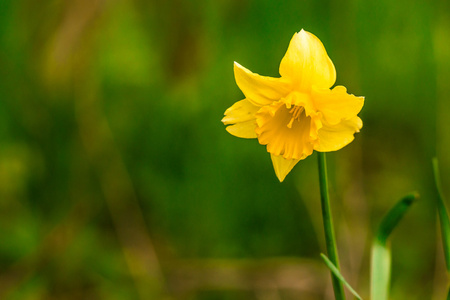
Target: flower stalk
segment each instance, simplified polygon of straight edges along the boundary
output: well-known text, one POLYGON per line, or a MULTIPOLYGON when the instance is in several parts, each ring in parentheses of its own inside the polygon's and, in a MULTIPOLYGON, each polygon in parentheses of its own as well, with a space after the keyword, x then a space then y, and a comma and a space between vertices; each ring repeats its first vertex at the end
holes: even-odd
MULTIPOLYGON (((322 214, 323 220, 326 245, 328 256, 331 262, 335 265, 338 270, 340 269, 337 249, 334 230, 331 210, 329 198, 327 172, 326 157, 324 152, 318 152, 318 161, 319 179, 321 200, 322 214)), ((331 273, 334 292, 336 300, 345 300, 345 295, 343 286, 341 282, 337 276, 331 273)))

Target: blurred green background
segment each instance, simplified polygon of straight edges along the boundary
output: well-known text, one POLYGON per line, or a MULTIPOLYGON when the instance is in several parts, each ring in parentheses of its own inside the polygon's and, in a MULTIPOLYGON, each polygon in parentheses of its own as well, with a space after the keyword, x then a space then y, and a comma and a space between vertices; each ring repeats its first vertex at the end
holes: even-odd
POLYGON ((244 97, 234 82, 233 60, 260 74, 278 77, 278 67, 293 34, 303 28, 320 37, 337 69, 337 83, 346 86, 350 93, 367 97, 361 116, 365 124, 353 143, 338 152, 328 154, 331 194, 343 273, 364 298, 368 298, 370 243, 381 218, 396 201, 414 189, 422 196, 393 234, 392 299, 444 299, 447 283, 434 205, 435 195, 430 158, 437 155, 440 160, 445 193, 450 196, 450 128, 450 3, 446 1, 363 1, 359 0, 333 1, 206 0, 202 1, 86 0, 1 0, 0 13, 0 299, 332 299, 329 275, 318 254, 324 251, 315 154, 298 164, 281 185, 277 180, 267 151, 254 140, 239 139, 228 134, 220 121, 226 108, 244 97))

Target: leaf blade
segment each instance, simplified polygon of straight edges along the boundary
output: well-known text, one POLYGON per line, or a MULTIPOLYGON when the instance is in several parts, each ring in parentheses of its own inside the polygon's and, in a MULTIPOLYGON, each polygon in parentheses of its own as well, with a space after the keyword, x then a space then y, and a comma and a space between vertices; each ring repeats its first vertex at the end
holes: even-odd
POLYGON ((384 300, 388 300, 391 269, 391 252, 390 247, 387 242, 390 235, 418 196, 418 193, 412 193, 403 198, 395 204, 382 220, 379 227, 372 246, 371 267, 371 299, 384 300))
POLYGON ((321 253, 321 256, 327 266, 335 276, 343 285, 347 287, 347 288, 358 300, 362 300, 362 299, 359 295, 351 286, 345 279, 338 269, 337 268, 333 263, 325 254, 321 253))
POLYGON ((445 205, 445 202, 442 190, 439 171, 438 161, 436 157, 432 160, 434 175, 435 183, 438 194, 437 201, 437 208, 440 222, 442 242, 443 243, 444 253, 446 264, 447 272, 450 273, 450 223, 447 209, 445 205))

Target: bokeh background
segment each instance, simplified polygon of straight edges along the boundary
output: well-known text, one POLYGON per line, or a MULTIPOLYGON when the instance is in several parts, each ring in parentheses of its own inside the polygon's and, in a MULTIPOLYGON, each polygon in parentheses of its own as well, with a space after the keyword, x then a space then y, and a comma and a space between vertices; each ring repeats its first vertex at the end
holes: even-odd
POLYGON ((337 84, 345 85, 351 93, 367 97, 361 116, 365 125, 352 144, 340 151, 328 155, 332 203, 344 276, 367 300, 369 293, 370 243, 381 218, 396 201, 413 190, 422 195, 393 234, 392 299, 444 299, 447 282, 434 204, 436 196, 430 158, 439 156, 445 194, 450 195, 450 129, 450 3, 446 1, 366 1, 174 0, 168 1, 146 0, 1 0, 0 5, 0 299, 309 299, 332 299, 329 275, 318 254, 325 251, 319 201, 316 154, 299 163, 281 185, 276 178, 267 151, 254 140, 238 139, 228 134, 220 121, 226 108, 244 97, 233 80, 233 60, 260 74, 278 77, 278 66, 293 34, 303 28, 320 37, 337 69, 337 84))

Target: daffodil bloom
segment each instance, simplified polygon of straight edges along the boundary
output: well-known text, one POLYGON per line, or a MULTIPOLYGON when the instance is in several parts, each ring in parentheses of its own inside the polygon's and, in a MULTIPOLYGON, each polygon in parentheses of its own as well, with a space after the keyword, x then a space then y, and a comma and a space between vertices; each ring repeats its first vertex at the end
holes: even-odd
POLYGON ((286 53, 282 60, 279 68, 280 78, 262 76, 252 72, 235 62, 234 71, 236 83, 245 96, 244 100, 239 101, 226 110, 225 117, 221 120, 227 126, 226 130, 233 135, 243 138, 257 138, 260 144, 265 145, 271 157, 275 172, 279 180, 283 181, 286 176, 298 162, 312 154, 314 150, 321 152, 336 151, 350 143, 354 138, 354 134, 362 128, 362 121, 357 115, 363 107, 364 98, 348 94, 346 88, 342 86, 337 86, 331 89, 336 79, 336 73, 335 68, 320 40, 314 35, 306 31, 302 30, 293 36, 286 53))

